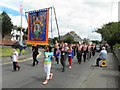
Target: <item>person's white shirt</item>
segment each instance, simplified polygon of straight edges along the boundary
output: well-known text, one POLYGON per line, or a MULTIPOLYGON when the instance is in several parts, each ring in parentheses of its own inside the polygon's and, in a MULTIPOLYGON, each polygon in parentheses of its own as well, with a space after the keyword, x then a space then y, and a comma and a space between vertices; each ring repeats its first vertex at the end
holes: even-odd
MULTIPOLYGON (((100 51, 100 59, 104 60, 105 59, 106 61, 107 57, 107 51, 104 49, 100 51)), ((104 48, 104 47, 103 46, 103 48, 104 48)))
POLYGON ((18 52, 16 51, 14 51, 12 56, 13 62, 18 62, 18 52))

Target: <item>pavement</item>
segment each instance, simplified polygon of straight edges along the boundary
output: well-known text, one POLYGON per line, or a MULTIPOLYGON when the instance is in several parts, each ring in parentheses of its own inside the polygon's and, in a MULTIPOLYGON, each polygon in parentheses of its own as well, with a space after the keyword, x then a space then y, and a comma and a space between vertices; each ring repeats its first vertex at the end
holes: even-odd
MULTIPOLYGON (((108 53, 107 63, 107 67, 92 67, 91 65, 95 64, 95 60, 98 56, 98 53, 88 61, 87 62, 83 62, 80 64, 78 64, 76 58, 73 59, 73 65, 71 69, 70 70, 67 66, 65 72, 61 72, 61 64, 57 65, 55 61, 52 64, 53 79, 49 81, 50 82, 46 85, 42 85, 43 80, 44 82, 45 76, 44 70, 42 65, 43 53, 41 49, 40 51, 41 53, 38 59, 40 62, 39 64, 34 67, 31 67, 32 63, 32 59, 27 60, 27 59, 31 57, 31 56, 27 55, 30 57, 26 58, 26 60, 27 61, 20 62, 21 69, 20 71, 12 72, 12 64, 10 63, 2 65, 2 87, 5 88, 119 88, 120 84, 119 82, 120 76, 120 72, 118 72, 117 61, 117 60, 113 54, 112 53, 108 53)), ((67 63, 68 65, 68 62, 67 63)))

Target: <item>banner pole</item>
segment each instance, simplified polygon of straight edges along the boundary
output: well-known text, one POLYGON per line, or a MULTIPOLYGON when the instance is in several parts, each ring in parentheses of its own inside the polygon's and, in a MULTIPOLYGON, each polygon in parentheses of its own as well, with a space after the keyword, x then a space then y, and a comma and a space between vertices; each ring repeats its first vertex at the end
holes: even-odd
POLYGON ((56 14, 54 6, 53 6, 55 18, 56 23, 58 32, 58 37, 60 43, 60 36, 58 24, 56 14))

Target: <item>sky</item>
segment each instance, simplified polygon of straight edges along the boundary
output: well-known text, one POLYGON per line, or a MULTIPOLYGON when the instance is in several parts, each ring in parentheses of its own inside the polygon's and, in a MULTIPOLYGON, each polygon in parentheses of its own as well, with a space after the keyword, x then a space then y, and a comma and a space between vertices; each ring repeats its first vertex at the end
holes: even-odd
MULTIPOLYGON (((110 22, 117 22, 118 20, 118 1, 120 0, 1 0, 0 5, 0 12, 1 14, 4 10, 10 16, 13 24, 19 26, 21 25, 21 18, 20 9, 20 5, 21 3, 23 7, 22 24, 22 25, 25 29, 27 26, 27 19, 25 16, 25 12, 51 7, 55 6, 56 15, 57 17, 60 34, 61 35, 65 35, 67 32, 74 31, 83 39, 84 38, 88 38, 92 40, 101 40, 101 35, 95 32, 94 32, 97 28, 101 28, 104 24, 106 24, 110 22)), ((53 34, 52 32, 53 37, 54 37, 58 36, 55 19, 53 18, 55 17, 53 11, 52 12, 52 20, 53 34)), ((51 31, 49 28, 49 37, 51 37, 51 31)))

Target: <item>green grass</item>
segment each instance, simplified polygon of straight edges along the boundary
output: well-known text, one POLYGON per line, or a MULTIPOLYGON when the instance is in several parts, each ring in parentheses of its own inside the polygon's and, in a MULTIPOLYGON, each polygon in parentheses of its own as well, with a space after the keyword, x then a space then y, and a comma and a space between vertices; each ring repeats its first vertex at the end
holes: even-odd
MULTIPOLYGON (((11 48, 0 48, 0 54, 1 52, 0 57, 8 57, 12 55, 13 49, 11 48)), ((28 53, 26 50, 22 50, 22 54, 24 54, 28 53)), ((17 49, 18 53, 20 53, 19 49, 17 49)))

